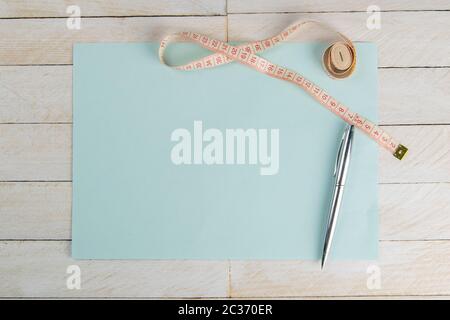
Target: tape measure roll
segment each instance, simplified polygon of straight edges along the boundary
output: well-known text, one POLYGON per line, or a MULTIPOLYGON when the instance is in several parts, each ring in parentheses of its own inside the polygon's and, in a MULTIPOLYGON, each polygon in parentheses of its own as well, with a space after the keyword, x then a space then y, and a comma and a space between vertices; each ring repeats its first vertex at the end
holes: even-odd
POLYGON ((356 51, 354 47, 347 44, 347 43, 339 41, 335 43, 326 49, 323 55, 323 65, 329 76, 336 79, 343 79, 348 77, 354 72, 356 65, 356 51))
POLYGON ((180 32, 166 37, 161 41, 159 49, 159 57, 161 62, 169 66, 164 59, 164 51, 170 42, 179 41, 190 41, 198 44, 214 53, 203 58, 178 66, 170 66, 176 69, 186 71, 211 68, 232 62, 239 62, 269 76, 292 83, 307 92, 323 106, 346 122, 353 125, 366 134, 373 140, 400 160, 404 157, 408 149, 399 143, 380 127, 362 116, 352 111, 334 98, 321 88, 298 73, 281 66, 272 63, 268 60, 259 56, 258 54, 277 45, 281 42, 285 41, 307 24, 314 24, 319 25, 335 33, 340 39, 325 50, 323 57, 323 65, 328 75, 335 79, 342 79, 350 76, 356 68, 356 50, 352 42, 343 35, 318 22, 313 21, 297 22, 273 37, 236 46, 195 32, 180 32))

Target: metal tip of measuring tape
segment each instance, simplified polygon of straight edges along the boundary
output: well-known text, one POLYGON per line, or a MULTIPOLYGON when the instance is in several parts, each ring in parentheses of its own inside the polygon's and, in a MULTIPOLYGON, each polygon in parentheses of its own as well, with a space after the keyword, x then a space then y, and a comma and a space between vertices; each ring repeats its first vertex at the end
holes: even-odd
POLYGON ((408 150, 408 148, 401 144, 399 144, 396 149, 394 153, 393 154, 397 159, 402 160, 405 155, 407 154, 408 150))

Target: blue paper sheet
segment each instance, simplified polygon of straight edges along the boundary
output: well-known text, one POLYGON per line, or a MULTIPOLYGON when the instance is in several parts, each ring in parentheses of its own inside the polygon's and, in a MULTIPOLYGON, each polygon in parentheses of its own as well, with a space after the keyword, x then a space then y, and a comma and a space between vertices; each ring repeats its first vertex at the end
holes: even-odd
MULTIPOLYGON (((156 43, 120 44, 75 44, 73 75, 73 205, 72 256, 79 259, 320 259, 333 182, 332 176, 337 149, 345 124, 299 88, 235 63, 212 69, 190 72, 175 71, 159 63, 156 43), (237 145, 226 148, 227 129, 236 134, 236 129, 244 129, 248 139, 242 150, 249 153, 236 164, 239 151, 237 145), (274 152, 269 166, 270 146, 272 133, 278 132, 278 158, 274 152), (222 154, 218 153, 220 143, 204 150, 213 141, 219 143, 222 134, 222 154), (191 136, 189 156, 187 136, 191 136), (233 165, 231 151, 235 151, 233 165), (266 166, 266 175, 261 174, 266 166)), ((348 180, 330 259, 372 259, 377 257, 378 239, 378 216, 377 173, 378 149, 375 143, 357 130, 348 180)), ((281 45, 266 52, 263 56, 302 74, 326 90, 338 100, 377 123, 377 62, 376 47, 369 43, 357 43, 358 63, 354 76, 344 80, 332 80, 323 71, 320 59, 325 45, 318 43, 292 43, 281 45)), ((172 61, 187 60, 205 52, 190 44, 179 44, 169 52, 172 61)))

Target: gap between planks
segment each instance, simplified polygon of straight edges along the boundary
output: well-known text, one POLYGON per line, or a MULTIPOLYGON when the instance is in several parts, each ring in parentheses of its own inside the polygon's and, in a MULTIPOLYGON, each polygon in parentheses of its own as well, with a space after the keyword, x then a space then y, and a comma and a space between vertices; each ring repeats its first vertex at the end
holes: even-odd
MULTIPOLYGON (((366 10, 332 10, 328 11, 324 10, 322 11, 279 11, 281 12, 273 11, 249 12, 232 12, 227 14, 227 16, 238 15, 249 15, 270 14, 278 14, 282 15, 287 14, 312 14, 345 13, 364 13, 368 14, 366 10)), ((405 12, 403 13, 414 12, 449 12, 450 9, 440 9, 418 10, 409 10, 405 9, 403 10, 381 10, 376 12, 385 13, 400 13, 405 12)))
MULTIPOLYGON (((20 239, 9 239, 5 238, 5 239, 0 238, 0 242, 72 242, 72 239, 65 239, 59 238, 45 239, 40 238, 32 239, 34 238, 24 239, 26 238, 20 239)), ((380 239, 377 241, 382 242, 417 242, 443 242, 450 241, 450 238, 444 238, 440 239, 380 239)), ((229 268, 229 272, 231 272, 231 265, 229 268)), ((157 259, 146 259, 149 260, 159 260, 157 259)), ((140 260, 147 260, 145 259, 137 259, 140 260)), ((228 262, 233 261, 228 259, 228 262)), ((128 260, 130 259, 126 259, 124 260, 128 260)))
MULTIPOLYGON (((113 19, 117 18, 117 19, 140 18, 170 18, 201 17, 226 17, 226 14, 210 14, 206 15, 202 14, 181 14, 177 15, 132 15, 100 16, 80 16, 81 19, 113 19)), ((53 19, 67 19, 70 17, 42 16, 44 17, 0 17, 0 20, 28 20, 32 19, 36 20, 53 19)))
POLYGON ((227 13, 242 13, 246 12, 253 13, 279 13, 312 12, 310 13, 335 11, 366 12, 372 5, 376 5, 381 12, 406 11, 404 12, 419 11, 444 11, 450 9, 448 1, 443 0, 421 1, 399 1, 379 0, 375 3, 370 0, 342 0, 338 1, 334 0, 320 0, 322 1, 306 0, 301 1, 293 0, 260 1, 254 0, 241 1, 239 0, 228 0, 229 4, 227 13))
MULTIPOLYGON (((130 1, 124 0, 105 1, 97 0, 77 0, 74 4, 81 11, 77 13, 83 17, 100 16, 98 17, 125 16, 174 16, 197 15, 226 15, 225 0, 173 0, 169 1, 161 0, 151 0, 153 1, 139 0, 130 1)), ((8 18, 57 17, 67 18, 73 12, 67 12, 71 3, 67 1, 46 1, 37 3, 33 3, 28 0, 0 0, 0 17, 8 18)))

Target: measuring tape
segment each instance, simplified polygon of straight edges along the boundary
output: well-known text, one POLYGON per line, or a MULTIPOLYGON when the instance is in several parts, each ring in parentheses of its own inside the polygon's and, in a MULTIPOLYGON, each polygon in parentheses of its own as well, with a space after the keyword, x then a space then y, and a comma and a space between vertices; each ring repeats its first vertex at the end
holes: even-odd
POLYGON ((169 66, 164 59, 164 52, 170 42, 179 41, 190 41, 198 44, 214 53, 203 58, 178 66, 170 66, 176 69, 186 71, 211 68, 226 64, 235 61, 250 67, 266 75, 289 82, 303 89, 327 109, 337 115, 346 122, 355 126, 401 161, 409 149, 394 140, 391 136, 377 125, 343 105, 318 86, 298 73, 270 62, 257 54, 275 46, 289 38, 307 24, 317 24, 335 33, 341 39, 327 48, 323 56, 323 66, 329 76, 335 79, 342 79, 351 75, 356 67, 356 50, 352 42, 343 35, 318 22, 312 21, 306 21, 293 24, 273 37, 236 46, 195 32, 180 32, 166 37, 161 41, 159 49, 159 58, 162 63, 169 66))

